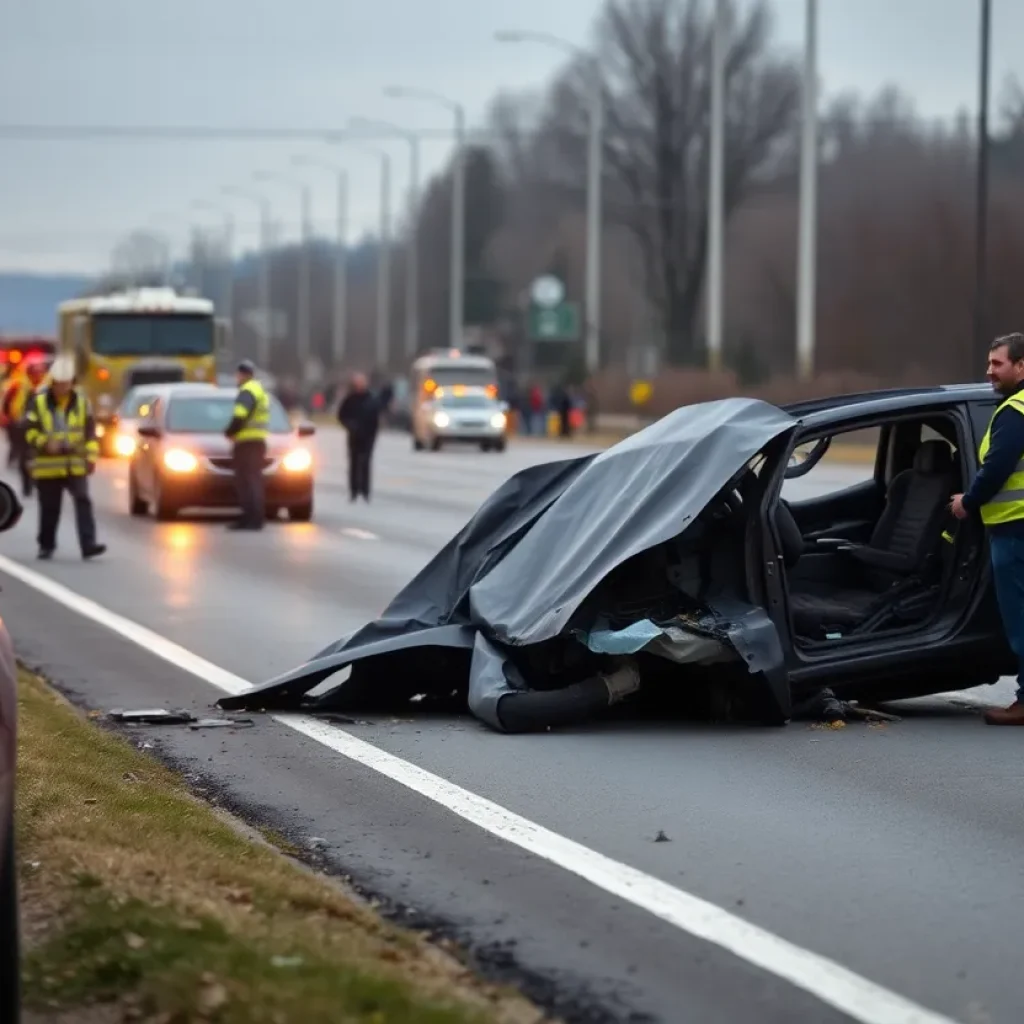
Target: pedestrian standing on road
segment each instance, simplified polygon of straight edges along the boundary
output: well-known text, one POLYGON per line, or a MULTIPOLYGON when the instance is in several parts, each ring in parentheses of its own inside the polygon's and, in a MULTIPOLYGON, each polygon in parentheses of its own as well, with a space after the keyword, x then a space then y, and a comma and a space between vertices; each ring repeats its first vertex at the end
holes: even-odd
POLYGON ((53 362, 49 385, 31 395, 25 415, 25 440, 31 452, 31 472, 38 494, 39 511, 38 554, 40 559, 49 560, 55 549, 64 490, 68 490, 74 503, 76 526, 82 557, 87 559, 103 554, 107 546, 96 542, 96 525, 87 479, 95 470, 99 450, 93 413, 86 397, 74 388, 75 367, 73 357, 61 355, 53 362))
POLYGON ((378 432, 381 410, 379 401, 369 389, 368 380, 365 374, 357 372, 352 376, 349 389, 339 406, 337 416, 339 422, 347 433, 350 502, 355 502, 360 495, 369 503, 371 487, 371 468, 373 452, 378 432))
POLYGON ((980 468, 968 490, 953 497, 950 510, 959 520, 978 515, 988 531, 994 585, 1007 639, 1019 662, 1017 698, 1008 708, 990 711, 984 716, 987 723, 994 725, 1024 725, 1024 333, 1014 333, 996 339, 990 347, 987 376, 997 394, 1003 399, 994 412, 978 451, 980 468))
POLYGON ((238 501, 241 508, 240 518, 229 525, 229 529, 247 531, 262 531, 266 516, 265 506, 264 475, 270 417, 270 403, 268 394, 261 383, 255 379, 255 366, 250 360, 244 360, 237 366, 237 379, 239 390, 235 400, 232 418, 224 433, 233 443, 233 464, 238 501))

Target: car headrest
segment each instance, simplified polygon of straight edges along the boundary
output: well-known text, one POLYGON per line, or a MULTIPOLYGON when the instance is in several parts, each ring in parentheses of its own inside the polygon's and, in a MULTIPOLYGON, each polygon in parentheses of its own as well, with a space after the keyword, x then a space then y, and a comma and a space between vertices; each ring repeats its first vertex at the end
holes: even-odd
POLYGON ((916 471, 929 474, 938 474, 950 472, 953 467, 952 451, 947 441, 937 439, 923 442, 915 454, 913 467, 916 471))

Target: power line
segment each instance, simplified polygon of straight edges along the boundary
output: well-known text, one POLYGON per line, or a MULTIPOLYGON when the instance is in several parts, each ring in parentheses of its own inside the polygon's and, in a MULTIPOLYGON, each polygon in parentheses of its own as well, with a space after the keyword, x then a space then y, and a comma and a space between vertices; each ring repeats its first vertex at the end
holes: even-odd
MULTIPOLYGON (((242 140, 257 141, 315 141, 334 142, 344 140, 356 140, 397 141, 394 133, 382 128, 369 128, 355 132, 333 128, 239 127, 188 125, 147 126, 143 125, 80 125, 0 124, 0 138, 11 140, 52 141, 73 141, 101 139, 151 141, 238 141, 242 140)), ((454 136, 454 128, 410 129, 407 134, 423 139, 451 140, 454 136)))

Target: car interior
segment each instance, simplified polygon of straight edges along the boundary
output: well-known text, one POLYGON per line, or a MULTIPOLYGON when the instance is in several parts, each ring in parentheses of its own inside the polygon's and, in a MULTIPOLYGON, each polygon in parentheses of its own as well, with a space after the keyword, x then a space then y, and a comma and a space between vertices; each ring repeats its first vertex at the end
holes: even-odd
MULTIPOLYGON (((955 519, 949 509, 950 497, 963 489, 964 469, 960 453, 961 439, 956 419, 940 413, 921 419, 900 420, 881 426, 873 474, 862 482, 797 499, 779 499, 773 514, 783 562, 791 628, 796 646, 805 648, 893 632, 923 628, 944 605, 963 546, 960 527, 973 528, 955 519)), ((802 438, 786 472, 787 479, 811 478, 831 446, 842 437, 802 438)))

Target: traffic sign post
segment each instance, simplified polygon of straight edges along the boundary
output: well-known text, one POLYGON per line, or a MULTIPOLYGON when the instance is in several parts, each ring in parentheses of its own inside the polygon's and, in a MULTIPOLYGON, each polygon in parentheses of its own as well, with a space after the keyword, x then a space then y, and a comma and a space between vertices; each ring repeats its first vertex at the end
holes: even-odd
POLYGON ((542 342, 547 341, 575 341, 579 339, 580 318, 578 304, 563 302, 553 307, 542 307, 535 304, 531 305, 529 312, 529 333, 531 340, 542 342))

